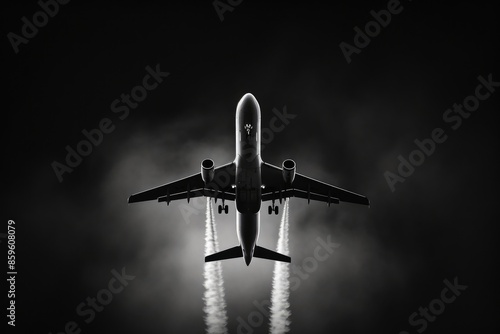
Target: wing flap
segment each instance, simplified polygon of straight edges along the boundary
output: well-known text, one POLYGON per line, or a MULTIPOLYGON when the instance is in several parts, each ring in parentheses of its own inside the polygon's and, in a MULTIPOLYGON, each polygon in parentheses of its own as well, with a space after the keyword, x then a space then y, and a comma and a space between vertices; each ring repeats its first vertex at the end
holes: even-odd
POLYGON ((369 201, 367 197, 323 182, 314 179, 301 174, 297 173, 294 180, 293 185, 295 188, 301 190, 305 192, 309 192, 313 193, 320 194, 329 198, 337 198, 339 201, 365 205, 369 205, 369 201))
POLYGON ((304 191, 297 189, 292 189, 290 190, 286 190, 279 192, 274 192, 266 193, 262 194, 262 201, 279 200, 288 198, 292 197, 296 197, 306 199, 309 201, 312 200, 319 201, 327 203, 332 204, 332 203, 337 204, 340 202, 338 198, 330 197, 314 193, 304 191))
POLYGON ((162 196, 168 196, 169 194, 173 194, 203 187, 204 183, 201 177, 201 172, 182 179, 153 188, 131 195, 128 200, 129 203, 141 202, 142 201, 155 200, 162 196))
POLYGON ((209 197, 217 199, 222 199, 227 200, 234 201, 236 197, 235 193, 220 192, 212 189, 202 188, 203 189, 190 190, 189 192, 185 192, 169 195, 162 196, 158 198, 158 202, 167 202, 168 205, 170 201, 173 201, 183 199, 187 199, 199 197, 209 197))

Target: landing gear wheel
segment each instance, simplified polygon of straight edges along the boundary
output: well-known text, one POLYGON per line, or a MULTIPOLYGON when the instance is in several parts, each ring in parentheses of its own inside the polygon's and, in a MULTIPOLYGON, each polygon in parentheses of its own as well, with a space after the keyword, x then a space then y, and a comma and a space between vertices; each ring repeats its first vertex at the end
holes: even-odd
POLYGON ((219 205, 218 208, 218 213, 221 214, 222 212, 222 205, 219 205))
POLYGON ((228 205, 225 205, 224 210, 225 214, 228 214, 228 205))
POLYGON ((275 205, 274 210, 275 215, 278 215, 279 211, 279 209, 277 205, 276 207, 275 205))
POLYGON ((273 211, 273 210, 272 206, 268 206, 268 214, 271 215, 273 211))

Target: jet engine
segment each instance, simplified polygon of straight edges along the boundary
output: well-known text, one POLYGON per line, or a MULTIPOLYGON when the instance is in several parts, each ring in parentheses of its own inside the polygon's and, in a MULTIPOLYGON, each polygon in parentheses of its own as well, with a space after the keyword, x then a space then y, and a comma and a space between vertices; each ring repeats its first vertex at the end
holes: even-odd
POLYGON ((213 160, 209 159, 204 159, 201 163, 201 175, 204 182, 206 184, 210 183, 214 178, 215 171, 214 170, 214 164, 213 160))
POLYGON ((282 164, 283 178, 286 184, 291 185, 295 178, 296 164, 294 161, 290 159, 285 159, 282 164))

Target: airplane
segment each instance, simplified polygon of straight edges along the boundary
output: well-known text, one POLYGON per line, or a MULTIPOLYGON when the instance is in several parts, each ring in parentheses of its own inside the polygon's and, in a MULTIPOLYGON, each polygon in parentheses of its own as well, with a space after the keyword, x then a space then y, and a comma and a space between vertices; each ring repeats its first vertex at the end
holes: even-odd
POLYGON ((290 257, 257 245, 260 227, 260 211, 262 202, 271 201, 267 212, 278 214, 279 210, 274 201, 279 200, 280 204, 285 199, 292 197, 307 199, 308 203, 312 200, 324 202, 329 206, 333 203, 347 202, 369 206, 369 201, 367 197, 311 178, 296 172, 296 163, 290 159, 283 160, 281 168, 264 162, 261 157, 261 116, 260 107, 256 99, 251 93, 247 93, 239 101, 236 110, 236 158, 231 162, 216 168, 212 159, 204 159, 201 163, 201 171, 191 176, 131 195, 128 200, 129 203, 154 200, 168 204, 173 200, 187 199, 204 196, 222 200, 222 204, 218 206, 218 213, 228 214, 228 207, 224 201, 234 201, 236 210, 236 229, 240 245, 206 256, 205 262, 217 261, 243 257, 248 267, 253 257, 285 262, 292 262, 290 257))

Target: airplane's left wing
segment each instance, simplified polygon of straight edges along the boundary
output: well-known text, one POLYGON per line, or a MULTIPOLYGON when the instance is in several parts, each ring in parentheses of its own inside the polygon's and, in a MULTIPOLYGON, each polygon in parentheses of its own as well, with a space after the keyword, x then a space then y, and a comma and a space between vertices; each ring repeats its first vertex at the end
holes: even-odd
POLYGON ((332 203, 347 202, 365 205, 369 205, 369 201, 367 197, 338 187, 322 182, 301 174, 295 172, 295 178, 291 185, 286 184, 282 174, 283 172, 282 168, 266 163, 262 163, 262 182, 265 187, 262 192, 262 201, 273 200, 279 200, 283 198, 294 197, 325 202, 329 204, 332 203))
POLYGON ((214 169, 214 178, 210 183, 205 184, 200 173, 195 174, 157 187, 134 194, 129 197, 128 203, 132 203, 144 201, 155 200, 168 203, 174 200, 185 199, 189 200, 191 198, 204 196, 232 200, 236 199, 233 187, 235 174, 234 167, 234 163, 227 164, 214 169))

